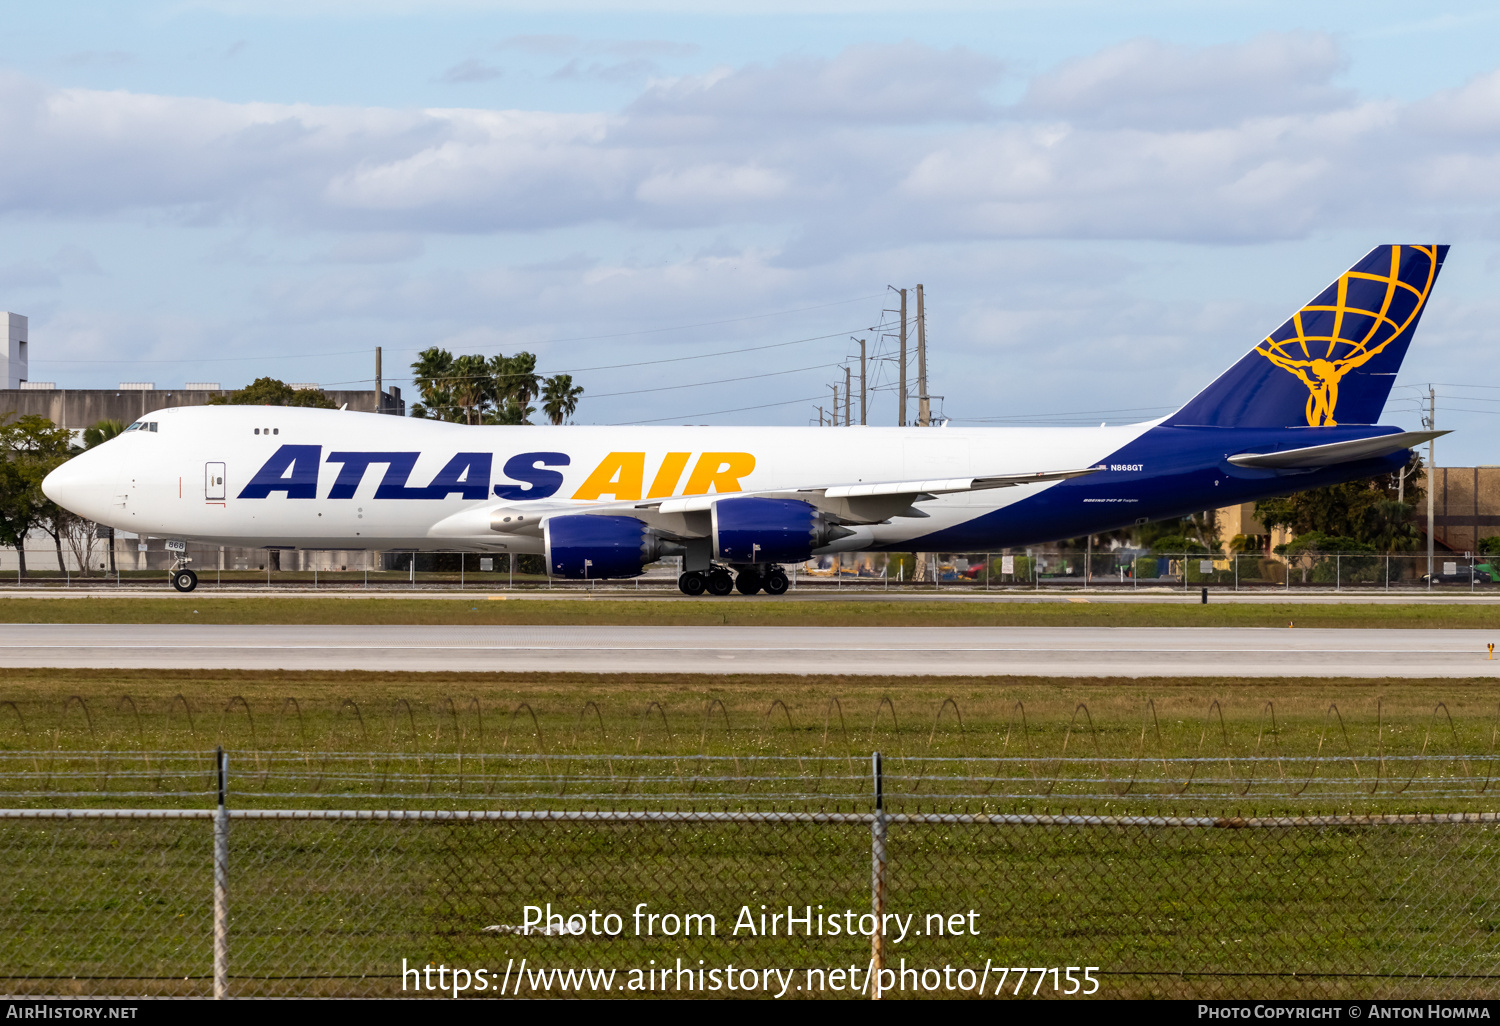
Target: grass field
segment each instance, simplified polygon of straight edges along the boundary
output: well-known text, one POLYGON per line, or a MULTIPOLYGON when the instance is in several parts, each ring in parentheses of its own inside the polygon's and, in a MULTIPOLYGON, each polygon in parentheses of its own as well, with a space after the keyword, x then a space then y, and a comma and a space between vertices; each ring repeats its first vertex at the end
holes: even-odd
MULTIPOLYGON (((868 751, 885 751, 892 810, 1181 812, 1493 811, 1498 696, 1491 681, 955 679, 458 674, 8 670, 0 687, 0 785, 10 805, 209 806, 208 749, 229 748, 234 808, 869 808, 868 751)), ((1100 997, 1445 997, 1492 993, 1496 890, 1494 825, 1275 828, 1003 827, 936 824, 891 827, 887 909, 905 915, 977 911, 980 935, 914 938, 887 948, 889 965, 923 969, 1004 967, 1099 966, 1100 997)), ((867 966, 864 937, 759 937, 731 931, 740 907, 869 909, 870 830, 862 824, 426 824, 235 821, 229 862, 231 994, 400 994, 402 958, 502 973, 525 957, 531 970, 614 969, 618 987, 652 967, 796 969, 795 987, 811 985, 806 971, 867 966), (640 901, 659 912, 714 914, 715 937, 522 937, 483 933, 484 925, 520 923, 526 903, 629 915, 640 901)), ((209 827, 206 822, 0 821, 0 921, 20 925, 0 939, 0 987, 11 993, 205 994, 210 987, 209 827)), ((555 978, 527 992, 562 994, 555 978)))
POLYGON ((70 599, 0 598, 0 623, 135 623, 453 625, 475 624, 562 625, 975 626, 1265 627, 1350 628, 1500 628, 1500 605, 1426 604, 1193 604, 1174 602, 1127 604, 1068 602, 777 601, 736 598, 713 600, 510 599, 470 598, 406 599, 347 597, 258 597, 237 599, 186 596, 167 598, 94 598, 70 599))
MULTIPOLYGON (((722 988, 725 968, 796 970, 786 997, 856 997, 870 951, 864 936, 765 936, 734 930, 742 907, 860 915, 869 909, 870 829, 856 824, 541 824, 241 822, 231 830, 229 962, 231 995, 400 995, 402 962, 480 968, 497 978, 524 958, 532 971, 614 969, 612 996, 701 996, 678 979, 646 990, 643 969, 718 969, 718 996, 766 997, 760 984, 731 995, 722 988), (484 926, 520 924, 530 903, 561 913, 616 913, 621 936, 487 936, 484 926), (653 913, 712 915, 713 935, 636 936, 632 914, 642 901, 653 913), (808 971, 852 968, 856 987, 808 992, 808 971)), ((893 996, 959 996, 957 970, 967 970, 968 997, 989 963, 986 996, 993 996, 1001 967, 1094 966, 1100 997, 1480 997, 1493 992, 1494 827, 1244 830, 892 826, 886 910, 915 920, 911 934, 887 941, 887 965, 917 970, 893 996), (966 928, 958 936, 938 936, 926 917, 958 913, 966 928)), ((11 867, 0 884, 0 916, 13 925, 0 940, 0 981, 9 993, 207 994, 210 959, 207 823, 72 821, 51 824, 0 822, 0 853, 11 867)), ((1054 978, 1011 974, 1003 998, 1053 997, 1054 978)), ((523 994, 566 993, 533 975, 523 994)))
POLYGON ((16 779, 0 788, 19 795, 26 773, 47 779, 53 805, 72 791, 129 791, 131 759, 151 761, 179 792, 208 772, 201 753, 221 745, 232 752, 238 800, 263 806, 279 804, 476 807, 489 803, 606 802, 637 795, 659 801, 693 795, 802 804, 868 798, 868 753, 886 753, 889 792, 915 800, 979 801, 987 808, 1029 808, 1061 801, 1113 809, 1195 801, 1331 811, 1373 810, 1397 800, 1429 810, 1489 808, 1499 781, 1500 698, 1491 680, 1370 681, 1366 680, 946 678, 941 681, 826 677, 315 672, 35 670, 8 671, 0 691, 0 768, 16 779))

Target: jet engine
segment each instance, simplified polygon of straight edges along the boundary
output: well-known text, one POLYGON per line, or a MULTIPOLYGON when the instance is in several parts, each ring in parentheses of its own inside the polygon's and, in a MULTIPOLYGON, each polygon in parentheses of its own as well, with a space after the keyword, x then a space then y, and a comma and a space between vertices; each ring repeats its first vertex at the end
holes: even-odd
POLYGON ((804 501, 772 498, 746 497, 722 499, 712 506, 712 520, 715 558, 734 563, 770 563, 799 562, 808 558, 812 551, 852 532, 831 522, 811 504, 804 501))
POLYGON ((554 576, 573 579, 629 578, 639 575, 645 565, 657 561, 663 554, 675 554, 681 551, 679 546, 663 538, 637 518, 625 516, 593 515, 565 515, 548 518, 544 524, 545 552, 550 573, 554 576))

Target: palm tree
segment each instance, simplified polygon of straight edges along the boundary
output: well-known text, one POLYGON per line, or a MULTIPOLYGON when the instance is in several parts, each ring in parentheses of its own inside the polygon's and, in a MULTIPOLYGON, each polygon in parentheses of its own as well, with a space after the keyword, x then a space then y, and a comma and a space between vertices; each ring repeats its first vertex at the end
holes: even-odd
POLYGON ((496 398, 494 378, 488 373, 488 361, 481 355, 462 355, 453 359, 445 381, 456 408, 454 420, 458 419, 457 413, 461 412, 463 422, 470 425, 482 423, 486 407, 496 398))
POLYGON ((489 369, 494 379, 497 406, 502 407, 513 404, 516 409, 526 409, 539 390, 541 381, 535 370, 536 358, 534 354, 522 351, 510 357, 498 354, 489 361, 489 369))
POLYGON ((559 374, 545 379, 541 393, 543 410, 553 425, 560 425, 575 412, 580 398, 584 391, 582 386, 573 386, 571 374, 559 374))
POLYGON ((449 387, 454 361, 452 354, 438 347, 431 347, 420 352, 417 360, 412 363, 413 381, 422 398, 422 403, 415 406, 412 412, 413 417, 428 417, 444 420, 453 420, 456 406, 449 387))
POLYGON ((91 449, 120 434, 124 431, 125 425, 121 420, 103 419, 84 429, 82 439, 85 449, 91 449))

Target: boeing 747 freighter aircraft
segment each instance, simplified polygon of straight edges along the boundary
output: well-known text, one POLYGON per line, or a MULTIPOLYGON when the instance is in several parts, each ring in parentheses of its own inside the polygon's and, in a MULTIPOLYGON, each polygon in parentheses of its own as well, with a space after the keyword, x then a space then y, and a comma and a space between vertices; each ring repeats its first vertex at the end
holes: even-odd
MULTIPOLYGON (((120 436, 69 461, 45 478, 48 497, 82 517, 144 536, 254 547, 543 553, 552 576, 577 579, 629 578, 663 555, 683 556, 682 592, 785 592, 783 564, 843 551, 992 551, 1087 534, 1396 470, 1409 459, 1409 450, 1439 433, 1376 424, 1449 247, 1387 244, 1371 251, 1176 413, 1154 422, 1099 428, 888 428, 477 426, 303 408, 224 406, 167 409, 144 416, 120 436)), ((170 579, 179 591, 192 591, 197 576, 180 560, 170 579)))

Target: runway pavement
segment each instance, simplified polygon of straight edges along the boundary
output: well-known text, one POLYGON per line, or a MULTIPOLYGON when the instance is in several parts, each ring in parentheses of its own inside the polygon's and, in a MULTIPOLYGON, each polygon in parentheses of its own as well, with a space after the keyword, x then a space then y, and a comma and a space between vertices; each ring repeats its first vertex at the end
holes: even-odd
POLYGON ((1486 645, 1500 639, 1500 631, 1355 629, 927 627, 890 628, 806 627, 472 626, 58 625, 0 624, 0 666, 98 668, 232 668, 236 669, 690 673, 769 673, 887 675, 1230 676, 1479 677, 1500 675, 1500 660, 1489 661, 1486 645))

